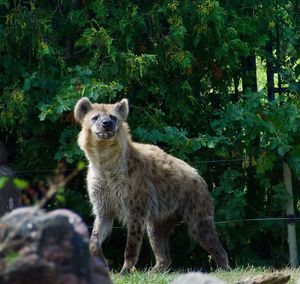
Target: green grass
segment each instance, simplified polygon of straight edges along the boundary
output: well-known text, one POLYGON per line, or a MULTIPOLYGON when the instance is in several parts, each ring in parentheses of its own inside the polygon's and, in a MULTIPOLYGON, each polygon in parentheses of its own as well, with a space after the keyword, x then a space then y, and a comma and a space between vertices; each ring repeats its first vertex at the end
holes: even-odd
POLYGON ((179 273, 152 273, 147 271, 143 271, 143 272, 138 271, 129 274, 123 277, 116 273, 112 273, 111 277, 114 284, 123 284, 127 283, 138 284, 144 284, 142 283, 149 284, 167 284, 181 274, 179 273))
MULTIPOLYGON (((178 276, 184 274, 179 272, 159 273, 151 273, 147 271, 139 271, 135 272, 123 277, 116 273, 112 273, 111 277, 114 284, 142 284, 144 283, 149 284, 165 284, 169 283, 178 276)), ((272 270, 261 268, 248 267, 246 268, 237 268, 232 270, 228 272, 222 271, 217 271, 211 274, 212 275, 229 283, 235 283, 250 277, 256 276, 270 272, 272 270)), ((295 284, 296 280, 300 278, 300 269, 291 269, 288 268, 277 271, 282 273, 291 275, 291 280, 287 283, 291 284, 295 284)))

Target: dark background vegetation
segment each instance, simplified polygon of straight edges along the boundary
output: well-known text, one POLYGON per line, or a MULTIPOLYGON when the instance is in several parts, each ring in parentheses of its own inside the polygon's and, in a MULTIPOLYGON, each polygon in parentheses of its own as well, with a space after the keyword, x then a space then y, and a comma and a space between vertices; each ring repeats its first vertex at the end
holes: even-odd
MULTIPOLYGON (((270 216, 279 217, 285 216, 285 203, 288 198, 283 183, 282 162, 287 160, 292 170, 296 207, 300 196, 300 102, 300 39, 300 0, 253 0, 231 1, 227 0, 169 1, 87 1, 83 0, 61 1, 14 1, 0 0, 0 138, 8 147, 11 165, 21 177, 33 185, 53 174, 58 162, 70 169, 85 158, 76 143, 79 126, 74 123, 72 110, 79 97, 86 96, 95 102, 113 102, 127 96, 131 105, 129 121, 134 139, 155 144, 197 168, 207 181, 214 200, 216 211, 216 221, 237 220, 270 216)), ((217 225, 223 243, 229 253, 231 265, 262 265, 283 266, 288 263, 286 222, 269 221, 265 222, 233 222, 217 225)), ((198 245, 190 241, 181 225, 172 238, 173 267, 210 267, 210 261, 198 245)), ((92 218, 85 187, 85 172, 66 187, 48 207, 71 207, 91 225, 92 218)), ((110 239, 105 246, 105 253, 113 267, 117 268, 122 263, 125 229, 115 228, 110 239)), ((152 258, 148 244, 145 240, 140 263, 142 267, 151 265, 152 258)))

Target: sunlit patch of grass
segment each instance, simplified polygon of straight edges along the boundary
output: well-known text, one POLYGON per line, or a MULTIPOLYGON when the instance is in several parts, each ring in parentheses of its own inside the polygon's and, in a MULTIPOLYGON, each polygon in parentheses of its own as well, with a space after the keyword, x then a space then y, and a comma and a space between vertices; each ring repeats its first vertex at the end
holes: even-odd
MULTIPOLYGON (((183 272, 176 272, 154 273, 147 270, 143 271, 136 271, 125 276, 122 276, 115 272, 111 273, 111 278, 114 284, 150 284, 165 284, 169 283, 177 277, 183 274, 183 272)), ((250 266, 245 268, 236 268, 229 271, 217 271, 210 274, 215 277, 223 280, 229 283, 229 284, 238 283, 247 278, 265 274, 272 272, 276 272, 273 270, 261 267, 254 267, 250 266)), ((275 270, 285 275, 290 275, 291 278, 288 284, 295 284, 297 279, 300 279, 300 269, 296 269, 286 268, 287 269, 275 270)))
POLYGON ((153 273, 147 270, 143 271, 136 271, 125 276, 121 276, 120 274, 116 273, 112 273, 111 278, 114 284, 123 284, 127 283, 136 284, 165 284, 169 283, 173 280, 178 276, 181 274, 179 273, 168 272, 160 273, 153 273))

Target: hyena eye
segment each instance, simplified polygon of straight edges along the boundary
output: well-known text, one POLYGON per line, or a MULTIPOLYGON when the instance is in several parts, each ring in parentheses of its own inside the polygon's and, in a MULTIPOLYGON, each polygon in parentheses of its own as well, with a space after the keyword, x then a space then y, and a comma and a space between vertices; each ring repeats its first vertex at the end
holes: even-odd
POLYGON ((99 116, 100 115, 95 115, 97 116, 92 117, 92 121, 95 122, 98 120, 99 116))
POLYGON ((117 117, 113 115, 109 115, 110 119, 114 121, 115 123, 117 121, 117 117))

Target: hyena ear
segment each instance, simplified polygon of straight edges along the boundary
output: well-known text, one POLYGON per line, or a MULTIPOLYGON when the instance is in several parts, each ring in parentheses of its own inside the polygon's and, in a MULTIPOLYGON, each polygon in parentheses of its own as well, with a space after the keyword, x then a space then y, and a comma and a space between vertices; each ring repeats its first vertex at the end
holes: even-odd
POLYGON ((92 106, 88 98, 84 97, 83 96, 77 103, 74 109, 74 116, 76 120, 77 121, 81 123, 82 123, 85 116, 92 108, 92 106))
POLYGON ((115 109, 116 113, 118 113, 121 117, 123 121, 126 121, 128 116, 129 112, 128 100, 126 99, 122 99, 121 101, 116 104, 116 108, 115 109))

